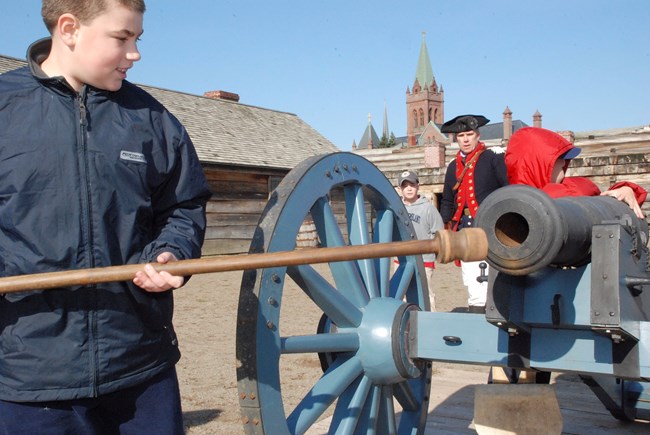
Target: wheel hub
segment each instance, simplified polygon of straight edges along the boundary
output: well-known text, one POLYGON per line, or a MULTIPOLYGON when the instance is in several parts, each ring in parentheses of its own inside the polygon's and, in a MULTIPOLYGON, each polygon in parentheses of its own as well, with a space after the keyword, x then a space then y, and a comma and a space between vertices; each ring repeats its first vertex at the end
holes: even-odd
POLYGON ((415 378, 420 375, 420 370, 408 356, 408 320, 412 311, 420 309, 415 305, 404 303, 398 300, 390 298, 376 298, 371 300, 365 308, 362 322, 358 329, 359 339, 360 344, 358 354, 363 364, 365 375, 376 383, 385 385, 400 382, 406 379, 415 378))

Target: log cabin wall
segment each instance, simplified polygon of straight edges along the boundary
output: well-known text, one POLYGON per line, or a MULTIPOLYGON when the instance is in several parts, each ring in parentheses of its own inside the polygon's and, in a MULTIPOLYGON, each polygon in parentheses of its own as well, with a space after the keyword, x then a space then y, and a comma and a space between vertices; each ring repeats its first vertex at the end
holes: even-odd
MULTIPOLYGON (((203 256, 247 253, 258 222, 272 192, 289 171, 265 171, 236 168, 229 169, 209 167, 204 166, 204 172, 209 185, 212 191, 212 196, 207 205, 206 210, 207 225, 205 239, 202 250, 203 256)), ((319 241, 312 219, 307 216, 296 239, 296 248, 318 247, 319 241)), ((336 218, 340 223, 345 236, 344 215, 344 208, 340 200, 334 205, 336 218)))
POLYGON ((271 192, 279 183, 287 171, 283 172, 217 168, 204 166, 204 172, 213 194, 207 205, 207 226, 202 255, 215 255, 244 253, 248 251, 257 224, 271 192))

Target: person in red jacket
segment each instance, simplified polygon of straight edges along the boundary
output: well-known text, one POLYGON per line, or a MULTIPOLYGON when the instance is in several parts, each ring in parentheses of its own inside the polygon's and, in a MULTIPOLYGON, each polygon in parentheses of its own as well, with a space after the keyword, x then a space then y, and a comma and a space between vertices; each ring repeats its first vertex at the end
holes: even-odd
POLYGON ((602 193, 596 184, 584 177, 567 177, 566 173, 571 159, 577 157, 581 150, 562 136, 552 131, 536 127, 525 127, 515 132, 510 139, 505 156, 508 179, 510 184, 524 184, 541 189, 554 199, 565 196, 585 196, 608 195, 627 203, 638 218, 644 218, 641 206, 647 197, 647 191, 634 183, 625 181, 616 183, 606 191, 602 193))
MULTIPOLYGON (((566 173, 571 160, 579 155, 581 150, 559 134, 546 129, 535 127, 526 127, 516 131, 509 140, 505 156, 508 180, 510 184, 524 184, 540 189, 553 198, 569 196, 587 196, 608 195, 628 204, 638 218, 644 219, 641 207, 647 196, 646 190, 632 182, 618 182, 602 193, 596 184, 584 177, 567 177, 566 173)), ((534 382, 547 384, 550 380, 550 372, 531 372, 504 368, 506 381, 511 383, 534 382)), ((500 372, 491 371, 488 383, 496 382, 501 376, 500 372)))

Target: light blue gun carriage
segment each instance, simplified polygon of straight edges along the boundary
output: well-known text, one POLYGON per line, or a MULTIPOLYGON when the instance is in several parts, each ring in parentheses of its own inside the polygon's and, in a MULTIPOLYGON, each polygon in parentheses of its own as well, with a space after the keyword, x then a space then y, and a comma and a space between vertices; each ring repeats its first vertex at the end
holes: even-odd
MULTIPOLYGON (((579 374, 617 419, 648 418, 648 397, 646 381, 650 380, 650 305, 646 222, 636 219, 626 205, 607 197, 551 199, 540 191, 523 186, 509 186, 494 193, 481 206, 478 221, 488 238, 489 292, 486 314, 430 312, 422 258, 418 255, 399 257, 399 268, 391 275, 391 258, 353 260, 330 263, 327 275, 310 265, 257 269, 243 273, 237 328, 238 387, 244 427, 251 434, 303 434, 325 415, 330 415, 329 434, 422 434, 428 411, 432 360, 579 374), (312 333, 296 335, 283 333, 281 319, 285 282, 291 279, 322 311, 322 316, 310 326, 312 333), (294 355, 319 356, 324 373, 298 403, 285 403, 283 391, 292 387, 280 377, 282 361, 294 355)), ((410 240, 415 237, 407 214, 393 186, 373 164, 352 153, 339 153, 308 159, 293 170, 274 192, 261 219, 251 246, 251 253, 293 250, 299 230, 308 215, 313 220, 320 244, 327 247, 410 240), (337 201, 344 205, 340 214, 337 210, 337 201)))

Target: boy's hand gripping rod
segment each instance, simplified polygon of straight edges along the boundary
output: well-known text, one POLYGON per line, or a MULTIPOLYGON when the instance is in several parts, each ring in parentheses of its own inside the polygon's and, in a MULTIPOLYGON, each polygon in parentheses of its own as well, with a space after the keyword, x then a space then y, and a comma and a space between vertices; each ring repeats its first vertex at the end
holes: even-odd
MULTIPOLYGON (((185 276, 208 273, 335 262, 386 257, 394 257, 427 253, 435 253, 437 262, 446 263, 454 260, 477 261, 485 259, 487 255, 487 239, 483 230, 476 228, 469 228, 456 232, 440 230, 433 239, 336 247, 312 248, 298 250, 267 253, 258 253, 184 260, 164 264, 152 263, 158 271, 166 271, 174 275, 185 276)), ((0 294, 5 293, 66 287, 132 280, 136 272, 143 270, 143 264, 127 265, 44 273, 0 278, 0 294)))

